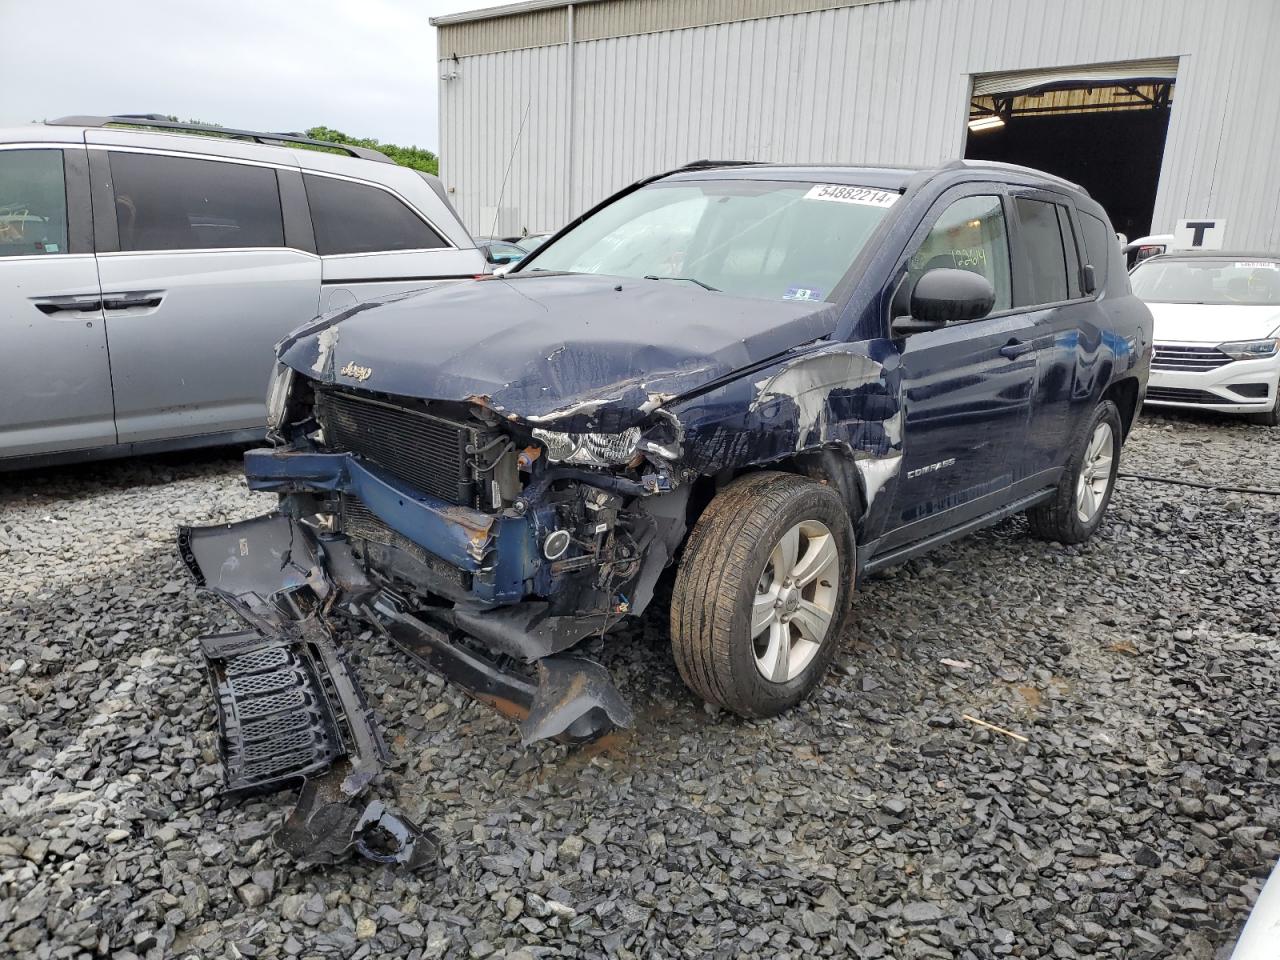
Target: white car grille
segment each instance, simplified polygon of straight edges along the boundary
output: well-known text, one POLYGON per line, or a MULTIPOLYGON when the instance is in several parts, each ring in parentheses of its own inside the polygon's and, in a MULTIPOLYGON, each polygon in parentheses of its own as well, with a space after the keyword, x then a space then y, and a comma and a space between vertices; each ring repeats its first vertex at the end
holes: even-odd
POLYGON ((1154 353, 1151 365, 1153 369, 1160 369, 1199 372, 1215 369, 1233 362, 1232 358, 1213 347, 1201 345, 1180 345, 1156 342, 1154 346, 1154 353))

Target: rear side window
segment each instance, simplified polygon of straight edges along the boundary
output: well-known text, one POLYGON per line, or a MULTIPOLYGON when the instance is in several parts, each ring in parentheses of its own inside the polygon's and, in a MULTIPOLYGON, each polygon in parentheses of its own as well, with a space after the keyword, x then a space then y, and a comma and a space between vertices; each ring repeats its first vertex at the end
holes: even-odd
POLYGON ((0 257, 47 255, 67 252, 67 206, 62 151, 54 149, 0 150, 0 257))
POLYGON ((228 162, 137 153, 113 152, 109 154, 121 251, 150 251, 262 247, 280 247, 285 244, 277 177, 272 169, 228 162))
POLYGON ((1096 287, 1100 290, 1106 287, 1108 272, 1108 266, 1118 250, 1118 241, 1115 235, 1103 221, 1092 215, 1078 210, 1088 262, 1094 267, 1096 287))
POLYGON ((1030 304, 1050 303, 1067 300, 1069 295, 1067 258, 1057 212, 1057 204, 1020 197, 1015 201, 1021 228, 1021 233, 1032 286, 1032 297, 1030 304))
POLYGON ((318 254, 326 255, 405 250, 435 249, 448 246, 441 236, 403 203, 387 191, 343 180, 306 174, 304 178, 313 223, 318 254))

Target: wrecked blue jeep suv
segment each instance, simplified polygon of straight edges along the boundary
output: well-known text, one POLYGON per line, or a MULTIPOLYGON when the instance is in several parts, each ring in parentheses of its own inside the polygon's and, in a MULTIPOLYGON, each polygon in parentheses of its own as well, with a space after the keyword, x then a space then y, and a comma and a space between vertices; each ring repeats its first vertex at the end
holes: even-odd
POLYGON ((243 615, 246 631, 203 640, 220 707, 228 786, 239 791, 306 782, 281 842, 313 860, 356 846, 375 858, 414 859, 427 840, 377 803, 354 803, 378 770, 382 748, 333 624, 354 621, 519 720, 522 737, 584 741, 631 721, 631 709, 602 666, 572 650, 651 605, 665 571, 671 573, 670 637, 679 674, 701 698, 744 716, 772 716, 805 697, 831 663, 858 578, 1012 514, 1026 511, 1033 535, 1076 544, 1096 531, 1108 506, 1122 444, 1143 399, 1153 336, 1149 312, 1131 293, 1116 237, 1102 209, 1078 186, 1025 168, 955 162, 930 170, 702 162, 634 184, 580 217, 505 276, 438 284, 320 318, 281 341, 269 399, 270 447, 245 457, 249 487, 280 494, 278 512, 237 525, 182 530, 181 547, 195 577, 243 615))

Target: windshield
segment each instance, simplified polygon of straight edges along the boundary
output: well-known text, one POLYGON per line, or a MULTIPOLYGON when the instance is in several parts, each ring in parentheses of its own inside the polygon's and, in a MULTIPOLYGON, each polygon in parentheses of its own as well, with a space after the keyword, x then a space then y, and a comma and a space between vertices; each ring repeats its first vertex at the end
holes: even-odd
POLYGON ((1223 305, 1255 305, 1280 306, 1280 260, 1219 258, 1161 258, 1144 261, 1131 274, 1132 291, 1143 301, 1161 303, 1189 303, 1223 305))
POLYGON ((712 180, 653 183, 612 203, 538 253, 525 270, 563 271, 684 282, 739 296, 767 299, 821 301, 834 299, 835 288, 899 194, 874 188, 813 183, 747 180, 712 180))

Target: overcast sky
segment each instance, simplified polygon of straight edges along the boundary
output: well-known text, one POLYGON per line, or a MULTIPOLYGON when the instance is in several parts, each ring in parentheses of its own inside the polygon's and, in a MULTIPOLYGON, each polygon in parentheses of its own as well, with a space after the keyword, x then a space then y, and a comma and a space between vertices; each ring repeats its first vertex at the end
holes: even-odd
POLYGON ((75 114, 158 113, 258 130, 293 131, 323 124, 350 134, 403 145, 439 146, 435 30, 427 23, 430 16, 496 5, 497 0, 0 0, 0 126, 75 114))

